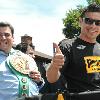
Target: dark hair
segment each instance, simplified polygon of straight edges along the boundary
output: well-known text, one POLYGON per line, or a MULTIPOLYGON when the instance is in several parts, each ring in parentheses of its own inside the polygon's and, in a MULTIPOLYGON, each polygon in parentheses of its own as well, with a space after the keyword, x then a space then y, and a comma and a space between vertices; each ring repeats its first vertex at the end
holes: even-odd
POLYGON ((100 4, 93 3, 91 4, 85 8, 83 10, 80 16, 81 17, 83 17, 81 18, 85 17, 86 12, 99 12, 100 14, 100 4))
POLYGON ((32 47, 33 51, 35 48, 36 47, 32 44, 22 43, 20 43, 16 45, 15 49, 19 50, 24 53, 26 53, 28 46, 32 47))
POLYGON ((16 45, 15 49, 22 51, 24 53, 26 53, 27 49, 27 46, 29 45, 20 43, 16 45))
POLYGON ((9 27, 11 30, 12 36, 14 33, 14 29, 12 25, 6 22, 0 22, 0 27, 9 27))

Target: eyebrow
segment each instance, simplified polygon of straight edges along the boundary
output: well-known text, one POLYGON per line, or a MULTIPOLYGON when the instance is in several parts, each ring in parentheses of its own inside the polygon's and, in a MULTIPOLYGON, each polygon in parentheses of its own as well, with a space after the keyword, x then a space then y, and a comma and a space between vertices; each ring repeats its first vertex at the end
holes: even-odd
POLYGON ((0 34, 11 34, 7 32, 2 32, 4 33, 0 32, 0 34))

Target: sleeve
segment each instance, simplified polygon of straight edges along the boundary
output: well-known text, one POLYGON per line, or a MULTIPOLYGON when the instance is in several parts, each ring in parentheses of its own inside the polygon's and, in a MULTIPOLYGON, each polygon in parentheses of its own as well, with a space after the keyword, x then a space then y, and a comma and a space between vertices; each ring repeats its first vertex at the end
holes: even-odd
POLYGON ((41 81, 37 83, 37 84, 39 88, 40 91, 41 89, 44 85, 45 83, 43 78, 41 78, 41 81))

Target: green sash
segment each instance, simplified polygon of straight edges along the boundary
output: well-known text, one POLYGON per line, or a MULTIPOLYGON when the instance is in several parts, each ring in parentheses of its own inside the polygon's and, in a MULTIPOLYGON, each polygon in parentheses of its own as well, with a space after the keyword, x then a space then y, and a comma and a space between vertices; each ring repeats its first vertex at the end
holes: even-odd
POLYGON ((23 56, 24 55, 18 52, 14 52, 12 53, 11 53, 9 57, 8 56, 6 63, 7 61, 7 64, 10 69, 17 77, 19 81, 19 97, 24 96, 29 96, 29 82, 30 78, 28 76, 29 72, 28 74, 29 70, 28 64, 27 61, 28 63, 27 59, 23 56))

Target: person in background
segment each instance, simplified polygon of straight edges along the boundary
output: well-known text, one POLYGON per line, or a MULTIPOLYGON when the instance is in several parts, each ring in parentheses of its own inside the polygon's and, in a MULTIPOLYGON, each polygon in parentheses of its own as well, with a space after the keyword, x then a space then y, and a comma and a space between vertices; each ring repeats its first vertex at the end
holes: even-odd
POLYGON ((84 9, 83 9, 82 13, 79 19, 79 23, 81 28, 81 32, 79 36, 80 37, 78 37, 71 39, 62 40, 59 44, 59 46, 55 43, 54 42, 54 47, 56 50, 52 59, 52 61, 47 71, 47 78, 50 83, 56 83, 60 80, 61 83, 63 81, 61 80, 66 80, 65 84, 65 88, 63 84, 61 88, 66 89, 71 93, 78 93, 86 91, 100 91, 100 45, 96 40, 96 39, 100 34, 100 6, 98 3, 98 5, 94 3, 89 5, 84 9))
POLYGON ((28 55, 34 59, 35 59, 35 55, 34 54, 35 50, 35 46, 32 44, 22 43, 20 43, 16 45, 15 49, 18 50, 19 50, 24 53, 28 55))
MULTIPOLYGON (((40 73, 43 79, 44 79, 44 82, 45 82, 44 86, 42 87, 39 92, 40 94, 44 94, 44 93, 51 93, 51 92, 54 92, 52 90, 54 90, 54 88, 55 86, 51 86, 51 84, 47 81, 47 78, 46 78, 46 70, 45 69, 46 66, 43 66, 43 65, 39 67, 39 66, 38 66, 38 69, 40 71, 40 73), (52 88, 53 87, 53 88, 52 88)), ((35 46, 33 44, 27 44, 27 43, 20 43, 16 45, 16 47, 15 48, 16 50, 19 50, 24 53, 27 54, 32 57, 32 58, 35 59, 36 62, 38 63, 35 58, 34 52, 35 52, 35 46)), ((38 65, 38 64, 37 64, 38 65)))
POLYGON ((39 70, 38 72, 38 67, 37 67, 35 62, 34 59, 33 59, 27 55, 23 53, 18 50, 15 50, 12 48, 14 39, 14 29, 12 25, 6 22, 0 22, 0 100, 15 100, 21 97, 26 96, 30 96, 30 97, 34 95, 38 95, 39 93, 39 89, 43 87, 44 83, 43 78, 41 76, 39 70))

